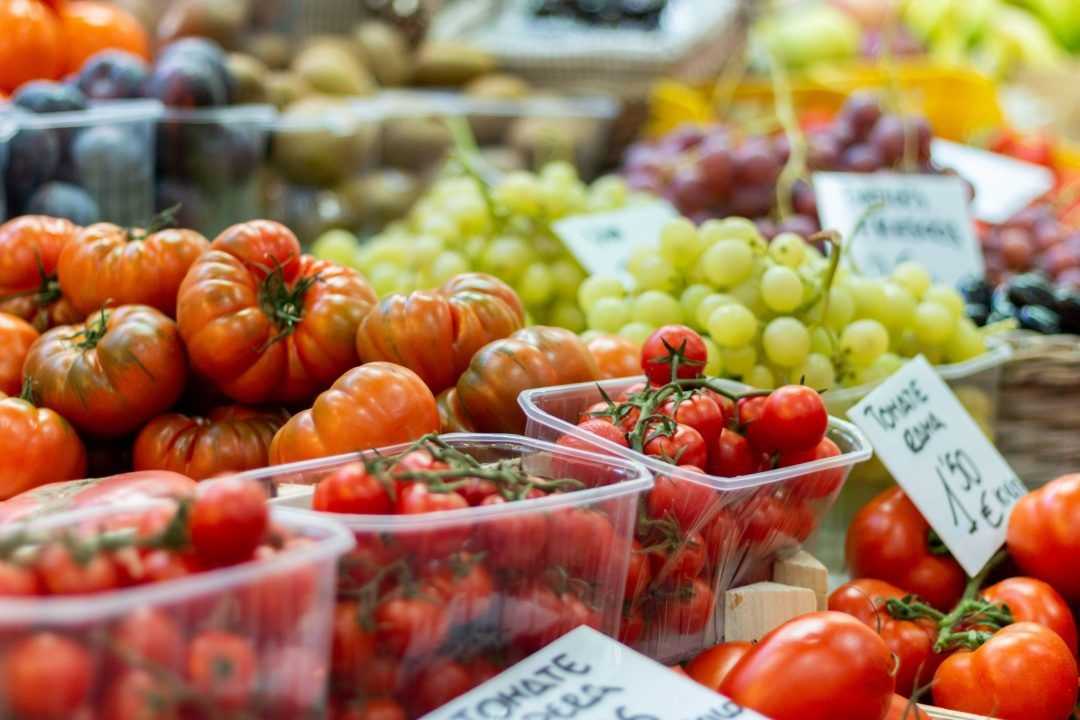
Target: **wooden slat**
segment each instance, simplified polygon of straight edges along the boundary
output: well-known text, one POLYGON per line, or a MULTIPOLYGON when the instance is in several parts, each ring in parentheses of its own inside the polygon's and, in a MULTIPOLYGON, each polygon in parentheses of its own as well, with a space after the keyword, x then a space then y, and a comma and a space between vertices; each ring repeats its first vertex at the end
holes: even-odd
POLYGON ((785 585, 806 588, 814 592, 817 602, 817 610, 822 611, 827 610, 828 586, 828 571, 826 566, 805 550, 801 550, 793 555, 775 560, 773 571, 773 581, 785 585))
POLYGON ((774 582, 761 582, 727 591, 724 596, 724 639, 728 641, 756 641, 773 629, 793 618, 817 610, 817 599, 814 592, 806 588, 795 587, 774 582))

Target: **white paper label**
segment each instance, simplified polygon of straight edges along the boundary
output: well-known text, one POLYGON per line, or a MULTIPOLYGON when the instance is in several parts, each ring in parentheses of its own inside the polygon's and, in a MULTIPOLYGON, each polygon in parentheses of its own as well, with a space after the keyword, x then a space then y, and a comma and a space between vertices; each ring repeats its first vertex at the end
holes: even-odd
POLYGON ((828 173, 815 173, 812 179, 823 228, 839 230, 846 246, 845 256, 867 275, 886 276, 901 262, 913 260, 926 267, 936 281, 954 285, 966 276, 983 276, 984 266, 980 245, 975 235, 964 183, 957 177, 931 175, 828 173), (866 219, 857 237, 852 235, 856 226, 865 215, 866 219))
POLYGON ((586 626, 582 626, 494 678, 443 707, 425 716, 425 720, 542 720, 560 718, 600 720, 764 720, 762 716, 737 704, 586 626))
POLYGON ((1055 175, 1047 168, 969 146, 935 138, 931 147, 932 158, 940 166, 954 169, 975 187, 974 216, 988 223, 1001 223, 1053 188, 1055 175))
POLYGON ((1015 502, 1027 492, 1023 484, 926 359, 920 355, 888 378, 848 411, 848 416, 867 435, 874 451, 966 572, 974 576, 1004 543, 1009 515, 1015 502))
POLYGON ((575 216, 563 219, 553 224, 553 229, 584 268, 591 274, 604 274, 618 276, 626 282, 630 280, 627 265, 631 251, 637 244, 655 245, 664 226, 679 215, 667 202, 655 201, 610 212, 575 216))

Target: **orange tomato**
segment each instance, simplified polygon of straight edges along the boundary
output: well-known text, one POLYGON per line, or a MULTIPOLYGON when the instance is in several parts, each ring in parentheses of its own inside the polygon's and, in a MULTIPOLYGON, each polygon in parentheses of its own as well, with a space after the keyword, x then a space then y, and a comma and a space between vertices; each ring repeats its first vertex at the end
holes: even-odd
POLYGON ((82 478, 86 469, 86 453, 82 442, 72 427, 63 417, 49 409, 39 408, 22 399, 12 397, 0 399, 0 500, 5 500, 27 490, 49 483, 82 478))
POLYGON ((63 54, 62 73, 77 72, 88 58, 103 50, 110 49, 124 50, 150 61, 150 42, 145 30, 136 18, 125 10, 110 3, 87 0, 75 0, 58 7, 63 54))
POLYGON ((22 385, 22 366, 29 348, 38 337, 38 333, 32 326, 21 319, 7 313, 0 312, 0 392, 9 395, 19 395, 22 385))
POLYGON ((641 348, 628 339, 617 335, 607 334, 602 334, 588 341, 587 346, 595 361, 599 372, 598 379, 613 379, 640 375, 642 370, 641 365, 641 348))
POLYGON ((54 326, 77 323, 83 318, 61 294, 57 273, 57 268, 62 251, 76 236, 80 228, 66 219, 27 215, 9 221, 0 226, 0 310, 17 316, 31 323, 40 333, 54 326))
POLYGON ((10 93, 25 82, 36 79, 57 79, 63 72, 64 51, 61 41, 61 28, 56 16, 46 7, 36 0, 4 0, 0 5, 0 90, 10 93))

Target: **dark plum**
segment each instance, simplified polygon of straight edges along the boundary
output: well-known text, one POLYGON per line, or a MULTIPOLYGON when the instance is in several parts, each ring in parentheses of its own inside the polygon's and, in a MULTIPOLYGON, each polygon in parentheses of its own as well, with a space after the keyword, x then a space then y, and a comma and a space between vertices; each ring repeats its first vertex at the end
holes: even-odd
POLYGON ((1080 333, 1080 292, 1073 288, 1067 287, 1059 287, 1056 292, 1055 309, 1059 316, 1062 329, 1067 332, 1080 333))
POLYGON ((8 209, 18 213, 20 207, 40 185, 54 177, 59 167, 61 159, 61 148, 58 136, 53 130, 30 128, 22 128, 13 136, 8 144, 8 160, 5 172, 5 186, 13 207, 8 209))
POLYGON ((198 228, 205 227, 208 214, 206 205, 206 201, 196 186, 190 183, 175 178, 166 178, 158 181, 156 185, 155 208, 161 210, 178 206, 175 216, 177 227, 198 228))
POLYGON ((65 218, 79 226, 86 226, 103 220, 98 204, 83 188, 69 183, 57 182, 50 182, 41 186, 30 198, 25 209, 25 213, 65 218))
POLYGON ((972 320, 976 325, 981 326, 986 324, 990 315, 990 310, 987 305, 980 303, 969 303, 965 303, 965 312, 968 318, 972 320))
POLYGON ((87 108, 86 98, 79 89, 70 85, 44 80, 38 80, 23 84, 16 92, 12 98, 12 103, 19 108, 38 114, 81 111, 87 108))
POLYGON ((157 99, 167 106, 177 108, 192 108, 224 106, 228 101, 228 93, 226 84, 211 62, 197 56, 178 55, 160 61, 155 67, 146 83, 146 93, 148 97, 157 99))
POLYGON ((88 59, 78 74, 75 82, 77 86, 88 98, 100 100, 129 99, 141 97, 150 71, 149 65, 141 58, 133 54, 118 50, 107 50, 98 53, 88 59))
POLYGON ((1046 278, 1038 274, 1032 273, 1015 276, 1006 286, 1009 301, 1019 307, 1030 305, 1052 306, 1055 302, 1054 289, 1046 278))
POLYGON ((261 152, 262 133, 249 126, 208 123, 163 123, 159 133, 158 149, 159 167, 164 175, 192 181, 204 189, 229 187, 249 180, 257 168, 261 152))
POLYGON ((1061 330, 1061 322, 1057 312, 1047 307, 1039 305, 1030 305, 1019 309, 1016 318, 1022 328, 1045 334, 1058 334, 1061 330))
POLYGON ((159 54, 158 65, 179 58, 190 58, 208 62, 215 73, 220 79, 225 88, 227 98, 227 102, 231 102, 233 95, 233 78, 228 69, 228 56, 221 46, 211 40, 199 37, 186 37, 175 41, 164 47, 159 54))

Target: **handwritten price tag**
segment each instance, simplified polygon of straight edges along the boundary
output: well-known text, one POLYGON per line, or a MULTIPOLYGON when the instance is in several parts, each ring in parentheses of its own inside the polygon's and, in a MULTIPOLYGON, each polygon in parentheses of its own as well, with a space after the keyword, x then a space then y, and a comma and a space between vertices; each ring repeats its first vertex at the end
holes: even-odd
POLYGON ((1004 543, 1008 518, 1014 503, 1027 492, 1019 479, 925 358, 921 356, 909 362, 848 411, 849 418, 868 436, 875 452, 969 576, 975 575, 1004 543))
POLYGON ((614 275, 629 283, 630 277, 626 267, 633 247, 640 244, 655 245, 664 226, 679 215, 667 202, 655 201, 604 213, 573 216, 554 223, 553 228, 582 266, 591 274, 603 274, 614 275))
POLYGON ((424 720, 545 720, 549 719, 600 720, 764 720, 761 715, 746 709, 586 626, 582 626, 494 678, 445 706, 425 716, 424 720))
POLYGON ((931 153, 935 162, 941 166, 954 169, 975 187, 974 214, 978 219, 993 223, 1001 223, 1036 199, 1051 190, 1054 184, 1054 175, 1048 168, 972 147, 936 138, 932 144, 931 153))
POLYGON ((839 230, 847 245, 847 256, 864 273, 881 276, 888 275, 896 265, 909 260, 917 261, 928 269, 936 281, 953 285, 967 276, 983 276, 984 266, 980 245, 974 232, 965 184, 957 177, 931 175, 827 173, 814 173, 813 184, 823 227, 839 230), (858 236, 852 236, 857 224, 865 214, 867 218, 858 236))

